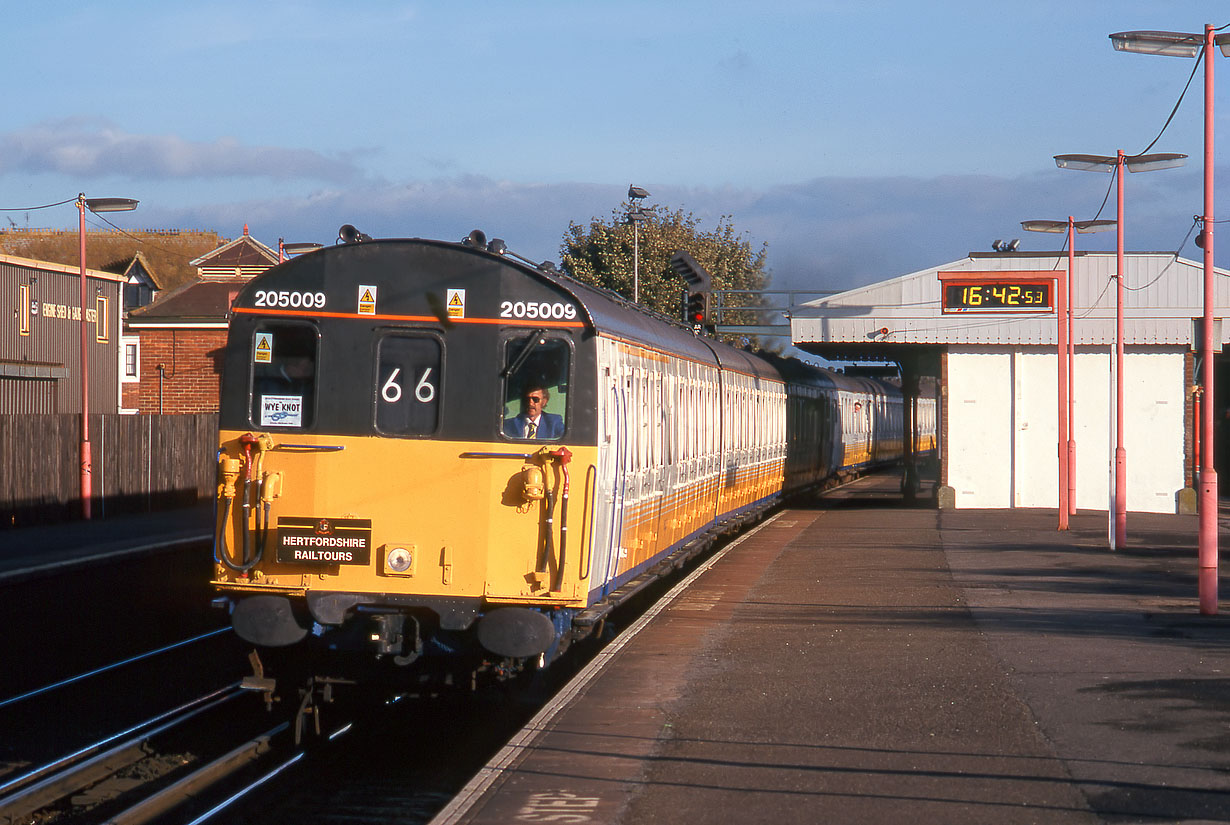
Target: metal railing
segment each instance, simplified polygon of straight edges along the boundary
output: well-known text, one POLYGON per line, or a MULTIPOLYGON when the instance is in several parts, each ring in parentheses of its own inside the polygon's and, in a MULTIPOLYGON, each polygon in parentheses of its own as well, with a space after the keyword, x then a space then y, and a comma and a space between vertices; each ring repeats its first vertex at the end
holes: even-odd
POLYGON ((839 290, 729 290, 712 290, 709 309, 710 321, 718 332, 748 335, 789 335, 790 317, 806 302, 830 295, 837 294, 839 290))

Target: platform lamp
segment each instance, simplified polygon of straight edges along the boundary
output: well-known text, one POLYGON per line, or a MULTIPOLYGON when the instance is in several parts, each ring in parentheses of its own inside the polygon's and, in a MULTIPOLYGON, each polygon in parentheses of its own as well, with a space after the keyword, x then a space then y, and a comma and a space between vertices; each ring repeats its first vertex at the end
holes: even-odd
POLYGON ((1115 438, 1113 504, 1112 508, 1113 530, 1111 534, 1112 549, 1124 546, 1126 542, 1126 450, 1124 444, 1124 385, 1123 372, 1124 350, 1124 323, 1123 310, 1124 288, 1123 274, 1124 270, 1124 169, 1133 172, 1148 171, 1182 166, 1187 156, 1183 154, 1167 153, 1142 154, 1129 156, 1119 149, 1116 156, 1070 154, 1053 156, 1058 167, 1088 171, 1115 172, 1117 188, 1116 253, 1116 297, 1115 368, 1115 438))
POLYGON ((91 497, 92 493, 92 464, 89 438, 88 397, 89 388, 88 347, 86 247, 85 210, 97 213, 128 211, 134 210, 138 204, 137 200, 125 198, 87 198, 80 193, 75 203, 79 211, 80 305, 80 363, 81 405, 80 492, 83 518, 89 521, 92 517, 91 497))
POLYGON ((303 254, 323 248, 323 244, 316 242, 285 242, 284 239, 279 239, 279 263, 286 261, 289 257, 303 254))
POLYGON ((1214 432, 1214 337, 1215 280, 1213 256, 1214 200, 1214 81, 1213 45, 1217 45, 1225 56, 1230 56, 1230 34, 1215 34, 1214 26, 1206 24, 1203 34, 1160 31, 1127 31, 1109 35, 1116 50, 1166 56, 1195 57, 1203 52, 1205 89, 1204 112, 1204 181, 1202 227, 1199 243, 1203 250, 1203 318, 1200 347, 1202 360, 1201 375, 1204 391, 1200 428, 1202 450, 1199 480, 1198 592, 1200 614, 1216 615, 1218 606, 1218 551, 1217 520, 1218 482, 1213 458, 1214 432))
POLYGON ((1057 312, 1058 402, 1059 507, 1058 530, 1069 530, 1069 517, 1076 513, 1075 494, 1074 376, 1073 304, 1074 232, 1093 233, 1107 230, 1115 225, 1115 221, 1101 220, 1076 221, 1070 215, 1066 221, 1048 220, 1021 221, 1021 227, 1027 231, 1054 233, 1067 232, 1068 262, 1067 272, 1058 288, 1061 311, 1057 312))
POLYGON ((639 202, 650 195, 649 191, 631 184, 628 190, 628 198, 635 203, 627 214, 627 220, 634 226, 634 292, 633 299, 634 303, 639 303, 639 223, 649 218, 651 213, 640 206, 639 202))

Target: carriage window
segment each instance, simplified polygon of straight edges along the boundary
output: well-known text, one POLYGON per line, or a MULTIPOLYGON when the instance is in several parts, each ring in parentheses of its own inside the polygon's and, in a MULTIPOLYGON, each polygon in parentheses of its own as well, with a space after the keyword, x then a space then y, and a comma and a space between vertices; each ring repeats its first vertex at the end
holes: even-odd
POLYGON ((435 432, 439 422, 442 347, 437 339, 423 336, 389 335, 381 339, 378 349, 376 412, 376 429, 383 433, 398 435, 421 435, 435 432))
POLYGON ((252 344, 252 397, 251 420, 259 427, 307 428, 312 424, 316 382, 318 334, 312 325, 279 323, 258 326, 252 344))
POLYGON ((570 349, 567 340, 549 338, 539 331, 504 341, 504 383, 501 414, 503 435, 518 439, 557 440, 563 437, 567 420, 570 365, 570 349))

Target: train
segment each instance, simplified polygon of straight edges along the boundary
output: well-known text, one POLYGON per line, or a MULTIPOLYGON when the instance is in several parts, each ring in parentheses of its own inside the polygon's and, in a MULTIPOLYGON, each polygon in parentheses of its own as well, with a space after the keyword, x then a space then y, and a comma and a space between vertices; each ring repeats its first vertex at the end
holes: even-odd
MULTIPOLYGON (((411 238, 374 239, 346 225, 337 243, 282 262, 252 279, 234 296, 221 376, 213 588, 237 635, 258 650, 310 650, 323 662, 362 659, 395 670, 444 663, 450 672, 509 674, 546 667, 574 642, 600 631, 611 609, 728 533, 760 518, 784 498, 904 456, 902 393, 894 386, 724 344, 693 325, 656 315, 612 293, 574 280, 550 263, 534 264, 476 230, 459 242, 411 238)), ((920 453, 935 448, 934 398, 920 398, 913 448, 920 453)))

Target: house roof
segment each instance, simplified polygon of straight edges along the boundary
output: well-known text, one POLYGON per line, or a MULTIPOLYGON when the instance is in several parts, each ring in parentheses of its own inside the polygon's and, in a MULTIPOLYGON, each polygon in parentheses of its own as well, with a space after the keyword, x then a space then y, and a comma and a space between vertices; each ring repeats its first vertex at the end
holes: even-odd
POLYGON ((192 282, 163 295, 153 303, 130 311, 127 320, 127 325, 131 328, 162 326, 225 326, 234 297, 250 280, 246 278, 233 278, 225 279, 213 278, 192 282))
POLYGON ((226 278, 246 276, 251 277, 278 263, 278 255, 270 248, 251 237, 245 224, 243 235, 189 262, 191 266, 195 266, 203 277, 221 277, 226 278))
MULTIPOLYGON (((125 232, 86 230, 86 267, 119 274, 125 274, 138 252, 144 259, 144 267, 159 289, 170 290, 196 279, 199 274, 193 261, 225 244, 225 239, 212 231, 147 230, 125 232)), ((76 230, 27 229, 0 230, 0 253, 70 266, 80 266, 79 235, 76 230)))
POLYGON ((122 273, 126 282, 131 283, 135 281, 139 281, 144 283, 157 289, 157 285, 153 283, 152 275, 150 275, 151 265, 142 252, 137 252, 129 262, 122 273))

